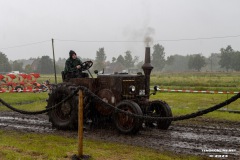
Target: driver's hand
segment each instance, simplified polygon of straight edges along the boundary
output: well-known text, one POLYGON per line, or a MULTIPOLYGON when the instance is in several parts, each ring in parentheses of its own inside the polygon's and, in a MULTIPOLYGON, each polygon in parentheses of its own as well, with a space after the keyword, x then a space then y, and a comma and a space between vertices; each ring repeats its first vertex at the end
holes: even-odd
POLYGON ((82 67, 79 65, 76 66, 78 70, 79 69, 82 67))

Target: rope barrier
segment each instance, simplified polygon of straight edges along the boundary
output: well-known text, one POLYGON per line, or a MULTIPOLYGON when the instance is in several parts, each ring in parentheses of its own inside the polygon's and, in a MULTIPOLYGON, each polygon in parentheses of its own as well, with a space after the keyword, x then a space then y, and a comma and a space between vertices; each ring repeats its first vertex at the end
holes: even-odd
POLYGON ((19 113, 24 114, 34 115, 41 114, 45 113, 57 108, 57 107, 61 106, 61 104, 67 101, 73 97, 73 96, 77 94, 78 91, 74 91, 73 93, 69 95, 61 101, 53 106, 44 110, 38 111, 27 111, 18 109, 12 106, 4 101, 0 98, 0 103, 1 103, 8 108, 19 113))
POLYGON ((0 98, 0 102, 5 106, 14 111, 24 114, 28 114, 32 115, 45 113, 58 107, 63 103, 67 101, 77 94, 80 89, 82 90, 85 95, 90 96, 95 100, 107 107, 114 109, 115 112, 118 112, 141 119, 147 120, 150 121, 160 121, 167 120, 176 121, 188 119, 198 117, 196 116, 201 116, 210 112, 214 111, 223 107, 235 101, 239 98, 240 98, 240 93, 239 93, 235 95, 223 102, 206 109, 189 114, 184 115, 180 116, 172 117, 159 117, 143 116, 139 115, 129 112, 127 112, 117 108, 116 107, 109 104, 104 101, 92 92, 87 88, 82 86, 78 86, 74 91, 74 92, 69 95, 60 102, 53 106, 47 109, 40 111, 33 111, 35 112, 20 110, 15 108, 10 105, 4 101, 0 98))

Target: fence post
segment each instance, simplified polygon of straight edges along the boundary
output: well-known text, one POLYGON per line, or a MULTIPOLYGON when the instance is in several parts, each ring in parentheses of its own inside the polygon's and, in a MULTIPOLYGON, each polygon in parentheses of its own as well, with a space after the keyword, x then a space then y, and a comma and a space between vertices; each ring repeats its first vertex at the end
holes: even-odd
POLYGON ((54 70, 55 80, 55 84, 57 84, 56 70, 55 58, 54 47, 54 39, 52 39, 52 46, 53 56, 54 70))
POLYGON ((83 120, 84 122, 83 117, 83 91, 81 90, 79 90, 78 95, 79 93, 78 102, 78 155, 73 155, 72 160, 87 159, 91 158, 90 157, 89 155, 83 155, 83 127, 84 129, 83 124, 83 120))
POLYGON ((83 156, 83 94, 82 90, 79 90, 79 96, 78 103, 79 101, 78 108, 78 154, 79 158, 83 156))

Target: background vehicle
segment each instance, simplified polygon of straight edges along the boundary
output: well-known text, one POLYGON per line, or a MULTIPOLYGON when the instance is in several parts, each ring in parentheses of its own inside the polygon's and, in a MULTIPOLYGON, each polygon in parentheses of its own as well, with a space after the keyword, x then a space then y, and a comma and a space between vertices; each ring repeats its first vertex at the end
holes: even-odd
POLYGON ((33 89, 37 90, 33 92, 35 92, 40 91, 45 92, 49 90, 50 82, 51 81, 47 80, 45 81, 41 84, 37 82, 34 82, 33 85, 33 89))
MULTIPOLYGON (((171 117, 172 113, 170 108, 166 102, 159 100, 151 101, 149 100, 150 92, 150 75, 153 68, 150 62, 150 48, 146 46, 145 57, 145 62, 142 67, 144 74, 140 73, 134 74, 123 73, 105 74, 98 74, 96 78, 78 78, 66 79, 63 73, 63 83, 59 84, 55 87, 54 86, 51 93, 49 96, 47 108, 49 108, 58 103, 77 88, 77 86, 85 86, 104 101, 122 110, 140 115, 147 115, 155 117, 171 117)), ((158 127, 160 129, 168 129, 172 121, 168 120, 159 122, 144 122, 137 118, 118 112, 114 112, 114 109, 105 107, 103 104, 97 103, 95 101, 92 97, 84 96, 84 117, 85 121, 90 120, 100 126, 105 121, 113 121, 116 127, 121 133, 132 134, 137 133, 144 123, 146 125, 158 127)), ((53 126, 59 129, 77 129, 78 97, 76 96, 64 103, 56 109, 49 112, 49 119, 53 126)), ((82 66, 83 70, 88 70, 92 65, 92 61, 85 61, 82 66)))

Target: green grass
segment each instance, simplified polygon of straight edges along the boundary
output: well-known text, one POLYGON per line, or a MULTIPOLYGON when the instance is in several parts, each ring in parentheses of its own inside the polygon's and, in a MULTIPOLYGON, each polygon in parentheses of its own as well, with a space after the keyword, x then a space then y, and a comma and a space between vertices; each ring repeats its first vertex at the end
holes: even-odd
POLYGON ((239 91, 240 89, 240 72, 222 73, 221 72, 217 73, 211 73, 207 72, 201 73, 203 72, 197 73, 199 72, 190 73, 192 72, 184 72, 182 73, 153 73, 151 76, 151 85, 158 85, 162 88, 179 89, 186 89, 207 90, 212 90, 235 91, 239 91))
MULTIPOLYGON (((42 159, 70 159, 72 155, 77 154, 77 137, 70 137, 47 134, 21 133, 20 135, 18 132, 0 130, 0 159, 2 160, 17 159, 21 160, 42 159)), ((105 160, 117 160, 121 159, 130 160, 169 160, 173 159, 178 160, 184 159, 195 160, 206 159, 206 157, 184 155, 178 154, 177 155, 170 152, 162 152, 144 148, 127 145, 94 140, 88 139, 84 139, 83 144, 83 151, 85 155, 89 155, 93 158, 90 159, 105 160)))
POLYGON ((25 92, 27 93, 2 93, 0 94, 2 99, 3 99, 10 103, 20 103, 25 102, 40 101, 46 99, 47 96, 48 98, 48 93, 46 92, 35 93, 29 92, 25 92))
MULTIPOLYGON (((40 74, 40 76, 37 81, 40 83, 44 82, 45 81, 50 79, 50 83, 55 83, 55 78, 54 74, 40 74)), ((57 76, 57 83, 61 83, 62 82, 62 78, 60 74, 55 75, 57 76)))
MULTIPOLYGON (((171 108, 174 116, 182 115, 187 114, 208 108, 213 106, 224 101, 234 95, 232 94, 228 94, 230 95, 224 94, 210 94, 190 93, 171 93, 159 92, 155 95, 150 97, 152 98, 150 99, 159 99, 163 100, 167 102, 171 108)), ((214 119, 219 120, 221 120, 240 121, 240 114, 224 112, 214 111, 203 116, 205 117, 214 119)), ((232 103, 225 107, 223 109, 236 110, 240 111, 240 99, 238 99, 238 100, 232 103)))
MULTIPOLYGON (((44 101, 48 98, 48 94, 45 92, 41 93, 0 93, 2 99, 6 102, 15 107, 19 109, 32 111, 35 110, 40 110, 44 109, 47 103, 44 101)), ((3 111, 10 110, 4 106, 1 103, 0 106, 0 111, 3 111)))

